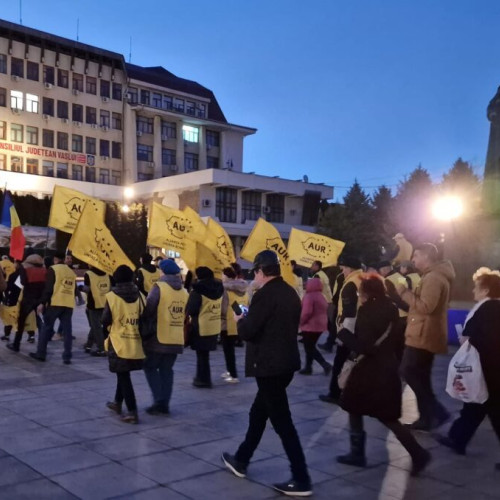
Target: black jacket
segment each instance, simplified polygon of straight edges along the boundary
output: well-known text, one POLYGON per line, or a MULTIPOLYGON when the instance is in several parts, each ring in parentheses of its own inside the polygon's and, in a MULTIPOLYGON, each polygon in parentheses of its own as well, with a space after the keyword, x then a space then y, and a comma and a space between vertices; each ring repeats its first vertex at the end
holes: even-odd
POLYGON ((300 369, 300 357, 297 340, 301 310, 301 302, 294 288, 290 286, 280 277, 276 277, 267 283, 253 295, 250 307, 247 316, 238 321, 238 333, 241 338, 247 341, 246 349, 245 372, 247 377, 270 377, 290 374, 300 369))
POLYGON ((148 295, 147 294, 144 288, 144 276, 142 272, 142 268, 143 269, 151 273, 154 273, 157 269, 157 268, 154 264, 150 263, 151 264, 144 264, 136 270, 135 282, 139 289, 142 294, 146 295, 148 295))
POLYGON ((366 355, 353 369, 341 396, 341 407, 351 413, 359 415, 367 415, 384 420, 397 420, 401 413, 401 383, 398 371, 398 363, 395 352, 393 340, 390 336, 378 346, 373 346, 378 338, 382 336, 388 327, 392 325, 392 332, 398 319, 398 310, 388 297, 372 299, 360 306, 357 316, 354 335, 343 328, 338 334, 338 338, 352 351, 352 357, 361 354, 366 355))

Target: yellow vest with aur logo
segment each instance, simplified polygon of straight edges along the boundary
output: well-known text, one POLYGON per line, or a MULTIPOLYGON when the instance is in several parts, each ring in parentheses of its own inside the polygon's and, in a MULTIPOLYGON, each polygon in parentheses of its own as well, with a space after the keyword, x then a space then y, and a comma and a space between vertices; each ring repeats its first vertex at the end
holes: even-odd
POLYGON ((139 331, 139 318, 143 308, 141 301, 139 298, 133 303, 128 303, 112 291, 105 295, 112 314, 112 322, 108 336, 105 341, 105 350, 108 351, 110 341, 118 357, 125 359, 144 359, 145 357, 142 346, 142 343, 139 331))
POLYGON ((153 272, 150 272, 143 268, 141 268, 140 271, 142 273, 144 282, 144 292, 149 293, 152 288, 157 282, 159 279, 161 275, 160 271, 161 270, 157 269, 153 272))
POLYGON ((200 336, 209 336, 218 335, 221 330, 221 313, 222 297, 214 300, 208 298, 202 295, 202 303, 198 319, 199 331, 200 336))
POLYGON ((237 327, 233 312, 231 305, 236 301, 240 305, 248 306, 249 301, 248 298, 248 294, 246 293, 243 295, 239 295, 232 291, 227 291, 228 299, 228 307, 226 315, 227 334, 230 336, 234 336, 237 335, 237 327))
POLYGON ((105 305, 106 299, 106 295, 111 289, 111 281, 109 275, 99 275, 91 271, 87 271, 87 275, 89 279, 90 285, 90 290, 92 294, 94 301, 95 309, 103 309, 105 305))
POLYGON ((76 274, 65 264, 57 264, 50 267, 54 270, 55 278, 54 287, 50 303, 51 306, 59 306, 71 308, 74 308, 75 304, 75 290, 76 274))
POLYGON ((157 282, 156 284, 160 291, 160 298, 158 306, 157 321, 157 336, 158 340, 161 344, 172 345, 184 345, 184 328, 185 310, 188 297, 187 291, 183 288, 179 290, 174 290, 171 286, 164 282, 157 282))

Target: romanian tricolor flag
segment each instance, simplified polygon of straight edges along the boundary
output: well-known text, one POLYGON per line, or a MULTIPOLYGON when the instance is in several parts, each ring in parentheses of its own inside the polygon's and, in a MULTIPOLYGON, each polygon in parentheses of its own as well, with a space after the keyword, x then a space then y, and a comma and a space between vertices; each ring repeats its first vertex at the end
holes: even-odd
POLYGON ((10 227, 11 231, 10 250, 9 255, 17 260, 23 260, 25 244, 26 242, 18 215, 11 199, 9 192, 5 191, 4 199, 0 223, 5 226, 10 227))

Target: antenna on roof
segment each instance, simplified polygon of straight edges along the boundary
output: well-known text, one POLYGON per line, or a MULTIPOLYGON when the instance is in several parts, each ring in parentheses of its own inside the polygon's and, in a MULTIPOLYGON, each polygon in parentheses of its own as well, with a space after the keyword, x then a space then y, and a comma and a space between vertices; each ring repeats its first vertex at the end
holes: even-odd
POLYGON ((77 18, 77 27, 76 36, 76 40, 79 41, 79 18, 77 18))
POLYGON ((20 21, 21 26, 22 24, 22 0, 19 0, 19 9, 20 21))
POLYGON ((131 63, 132 57, 132 36, 130 36, 129 53, 129 63, 131 63))
POLYGON ((308 177, 309 176, 305 175, 303 177, 303 182, 308 183, 309 181, 308 177))

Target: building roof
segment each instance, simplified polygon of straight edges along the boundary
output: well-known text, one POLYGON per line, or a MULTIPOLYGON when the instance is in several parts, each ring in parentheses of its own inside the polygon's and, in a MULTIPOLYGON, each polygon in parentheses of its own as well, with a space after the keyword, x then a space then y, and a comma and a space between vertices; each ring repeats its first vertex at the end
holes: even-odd
POLYGON ((162 87, 185 93, 210 99, 208 107, 208 119, 228 123, 212 91, 194 81, 178 77, 161 66, 149 67, 143 67, 127 63, 125 64, 128 76, 132 79, 141 81, 162 87))

